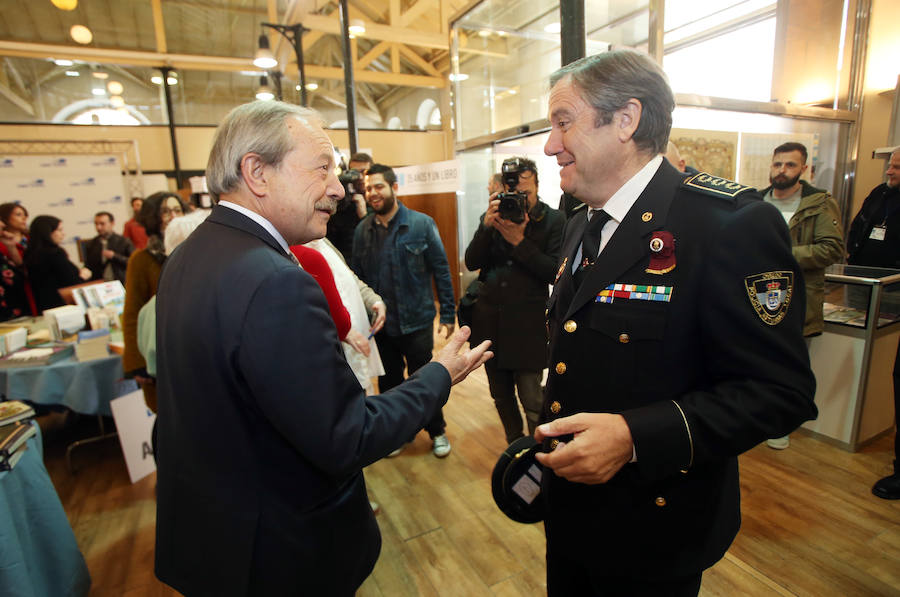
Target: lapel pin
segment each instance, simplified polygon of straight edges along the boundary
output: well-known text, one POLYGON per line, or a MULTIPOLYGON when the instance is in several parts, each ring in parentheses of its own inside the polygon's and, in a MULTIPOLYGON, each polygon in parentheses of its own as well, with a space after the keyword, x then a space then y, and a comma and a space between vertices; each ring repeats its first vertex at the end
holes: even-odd
POLYGON ((649 263, 645 272, 653 274, 664 274, 673 270, 676 265, 675 252, 674 254, 675 242, 674 237, 671 232, 665 231, 656 231, 652 235, 649 245, 651 253, 649 263))
POLYGON ((641 217, 642 221, 646 223, 652 220, 653 216, 652 212, 647 211, 649 212, 644 212, 641 217))

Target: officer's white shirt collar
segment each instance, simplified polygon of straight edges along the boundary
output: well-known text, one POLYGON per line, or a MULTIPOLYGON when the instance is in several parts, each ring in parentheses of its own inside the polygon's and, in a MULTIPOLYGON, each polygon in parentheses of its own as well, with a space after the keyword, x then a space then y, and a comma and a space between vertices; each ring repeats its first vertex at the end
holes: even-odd
MULTIPOLYGON (((631 209, 638 198, 643 192, 657 172, 663 160, 663 155, 657 155, 652 159, 640 170, 627 181, 613 194, 602 208, 611 217, 603 227, 599 252, 602 252, 623 219, 631 209)), ((581 250, 579 246, 574 260, 572 270, 574 272, 581 260, 581 250)), ((590 210, 586 210, 585 217, 590 214, 590 210)))
POLYGON ((292 255, 288 245, 284 238, 266 218, 255 212, 235 203, 226 201, 219 200, 218 205, 234 210, 244 215, 260 225, 276 240, 288 256, 292 255))

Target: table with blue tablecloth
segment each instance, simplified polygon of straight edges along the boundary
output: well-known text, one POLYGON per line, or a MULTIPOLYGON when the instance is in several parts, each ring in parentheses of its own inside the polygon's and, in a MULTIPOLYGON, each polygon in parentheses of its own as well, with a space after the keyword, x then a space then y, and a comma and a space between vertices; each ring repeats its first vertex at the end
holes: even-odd
POLYGON ((62 405, 80 414, 111 416, 109 402, 119 396, 117 383, 123 376, 121 357, 116 354, 105 358, 81 362, 71 356, 49 365, 31 367, 19 367, 0 369, 0 392, 8 400, 23 400, 44 405, 62 405))
POLYGON ((59 498, 44 465, 41 435, 38 429, 38 434, 28 440, 26 452, 12 471, 0 473, 0 594, 4 597, 74 597, 87 595, 91 584, 89 572, 59 498))

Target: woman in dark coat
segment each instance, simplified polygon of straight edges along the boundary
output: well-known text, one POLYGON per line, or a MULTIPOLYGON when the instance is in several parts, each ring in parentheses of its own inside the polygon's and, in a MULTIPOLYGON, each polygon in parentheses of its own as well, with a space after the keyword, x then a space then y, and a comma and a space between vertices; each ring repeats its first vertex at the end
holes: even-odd
POLYGON ((90 271, 85 268, 80 268, 71 262, 65 250, 60 246, 65 237, 61 220, 53 216, 42 215, 36 217, 31 224, 29 244, 25 252, 24 261, 29 277, 39 313, 66 304, 57 290, 62 288, 82 283, 91 277, 90 271))

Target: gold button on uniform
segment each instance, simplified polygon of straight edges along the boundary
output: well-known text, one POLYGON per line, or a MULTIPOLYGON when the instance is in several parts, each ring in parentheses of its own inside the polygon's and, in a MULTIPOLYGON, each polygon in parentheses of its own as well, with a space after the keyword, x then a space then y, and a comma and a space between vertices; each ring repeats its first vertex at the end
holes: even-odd
POLYGON ((550 446, 551 450, 555 450, 559 444, 559 440, 555 439, 552 439, 550 443, 550 446))
POLYGON ((655 503, 658 507, 662 507, 666 506, 666 501, 664 497, 660 496, 655 499, 655 503))
POLYGON ((630 338, 629 334, 625 333, 621 333, 618 338, 620 343, 624 344, 629 342, 630 338))
POLYGON ((644 222, 648 222, 652 220, 653 216, 652 212, 647 211, 649 212, 644 212, 641 217, 642 221, 644 222))
POLYGON ((561 404, 557 401, 553 401, 550 406, 550 409, 553 414, 557 414, 559 413, 561 409, 561 404))
POLYGON ((563 362, 559 362, 558 364, 557 362, 555 369, 556 373, 561 375, 565 373, 567 368, 566 364, 563 362))
POLYGON ((573 320, 569 320, 564 323, 564 328, 566 332, 571 333, 575 332, 577 328, 577 323, 573 320))

